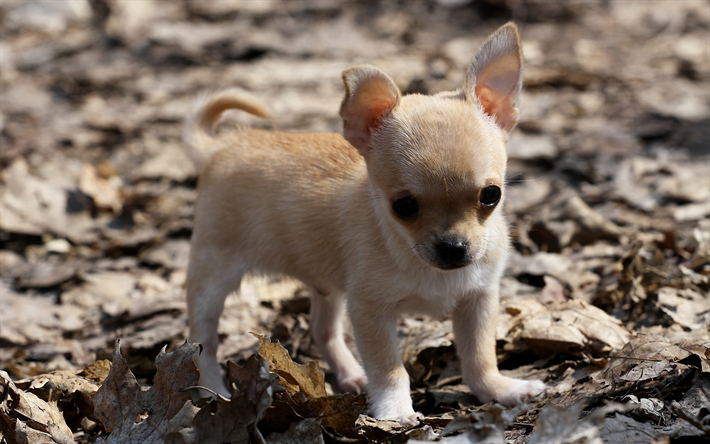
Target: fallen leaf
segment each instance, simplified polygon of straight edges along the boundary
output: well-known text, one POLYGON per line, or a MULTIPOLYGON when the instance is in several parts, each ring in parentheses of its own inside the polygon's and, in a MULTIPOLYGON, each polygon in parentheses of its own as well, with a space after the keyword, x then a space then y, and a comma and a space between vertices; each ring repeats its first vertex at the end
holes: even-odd
POLYGON ((692 330, 705 329, 710 325, 710 299, 691 289, 680 289, 668 287, 663 287, 658 290, 658 302, 662 311, 667 314, 677 323, 692 330))
POLYGON ((15 292, 13 289, 6 287, 4 282, 0 282, 0 291, 3 309, 0 315, 0 339, 5 340, 11 343, 27 345, 33 343, 52 343, 58 331, 78 331, 85 325, 83 318, 84 310, 78 307, 70 305, 60 305, 56 304, 53 297, 27 295, 15 292))
POLYGON ((123 201, 118 188, 115 183, 100 177, 95 166, 88 164, 84 164, 82 168, 79 184, 79 188, 83 193, 92 198, 95 206, 101 210, 110 210, 115 214, 119 213, 123 205, 123 201))
POLYGON ((252 354, 243 368, 232 362, 228 362, 228 377, 231 388, 231 399, 227 400, 219 398, 199 408, 187 403, 183 407, 171 421, 169 429, 169 436, 173 443, 195 444, 208 443, 237 443, 244 444, 264 441, 257 427, 257 423, 272 403, 272 383, 275 377, 268 369, 270 364, 261 356, 252 354))
POLYGON ((534 351, 540 355, 544 355, 551 352, 576 354, 586 351, 595 356, 603 355, 614 349, 620 349, 626 345, 630 337, 629 332, 621 326, 619 321, 613 318, 598 308, 579 300, 571 300, 566 302, 543 305, 537 302, 528 302, 529 307, 513 302, 507 310, 518 310, 515 335, 520 338, 534 351))
POLYGON ((293 422, 287 431, 283 433, 274 433, 268 436, 266 440, 266 444, 281 444, 304 443, 309 443, 317 444, 324 443, 323 435, 321 429, 321 420, 318 418, 307 418, 297 422, 293 422))
MULTIPOLYGON (((96 235, 91 230, 93 223, 84 207, 79 203, 75 209, 71 188, 67 188, 64 182, 76 180, 70 177, 67 181, 62 177, 55 177, 53 182, 32 174, 26 160, 19 158, 3 171, 1 177, 5 184, 0 197, 0 228, 13 233, 35 234, 52 233, 68 238, 76 243, 90 242, 96 239, 96 235)), ((56 171, 55 165, 45 165, 46 174, 60 174, 69 175, 66 168, 56 171)))
MULTIPOLYGON (((504 407, 498 404, 489 404, 478 410, 452 420, 446 426, 441 432, 441 436, 445 438, 440 442, 451 443, 491 444, 505 442, 504 432, 514 421, 517 416, 534 407, 530 404, 522 404, 510 409, 504 407), (458 434, 463 430, 464 434, 458 434)), ((422 441, 414 441, 420 443, 422 441)))
POLYGON ((672 370, 671 364, 688 357, 691 353, 668 341, 662 337, 650 335, 643 335, 634 338, 620 350, 616 351, 604 371, 600 376, 602 379, 611 380, 618 378, 627 381, 637 382, 655 378, 672 370))
MULTIPOLYGON (((527 444, 602 444, 606 442, 628 442, 623 440, 619 441, 614 440, 608 441, 602 439, 600 428, 606 424, 605 416, 613 412, 623 412, 632 408, 618 403, 611 403, 581 419, 581 412, 585 402, 580 401, 570 407, 561 409, 551 405, 546 406, 539 415, 529 440, 527 444)), ((634 435, 634 430, 630 427, 629 434, 634 435)), ((644 443, 649 442, 645 439, 644 443)))
POLYGON ((175 239, 169 240, 159 245, 150 248, 139 255, 144 262, 151 264, 161 265, 168 268, 177 269, 187 269, 190 248, 190 244, 188 240, 175 239))
POLYGON ((269 338, 256 334, 253 335, 262 343, 258 353, 263 356, 268 360, 271 371, 279 376, 279 381, 289 393, 292 397, 297 394, 301 394, 305 397, 311 397, 318 398, 327 396, 325 385, 325 375, 317 361, 311 361, 306 365, 298 364, 292 361, 287 351, 278 343, 272 343, 269 338))
POLYGON ((366 408, 366 401, 364 395, 345 394, 338 396, 327 396, 325 385, 325 376, 317 361, 312 361, 307 365, 303 365, 293 362, 285 349, 278 343, 271 342, 269 338, 254 333, 262 345, 258 353, 268 359, 270 370, 278 376, 279 383, 286 389, 286 393, 275 396, 274 407, 268 413, 264 422, 278 429, 283 430, 300 417, 320 417, 322 426, 331 428, 340 434, 351 430, 361 412, 366 408))
POLYGON ((46 262, 42 261, 35 265, 24 273, 19 276, 16 282, 16 286, 21 289, 26 288, 44 288, 53 287, 63 283, 73 278, 77 274, 77 269, 76 265, 61 262, 59 263, 46 262))
POLYGON ((675 413, 680 413, 679 417, 674 423, 672 432, 670 433, 673 437, 690 436, 696 436, 699 430, 706 435, 710 435, 710 403, 710 384, 707 379, 700 375, 696 374, 691 388, 686 392, 681 400, 671 402, 671 411, 675 413))
POLYGON ((71 429, 67 425, 61 411, 59 409, 55 400, 45 401, 41 399, 35 394, 23 391, 17 387, 7 373, 0 371, 0 432, 13 442, 22 443, 36 443, 71 444, 75 443, 71 429))
POLYGON ((446 362, 455 358, 455 351, 453 345, 453 336, 451 320, 440 321, 427 318, 424 322, 406 319, 404 328, 405 336, 400 347, 402 358, 409 374, 416 384, 421 384, 424 379, 441 374, 446 362))
POLYGON ((193 358, 200 346, 186 343, 173 352, 167 354, 164 347, 155 359, 157 370, 152 387, 145 389, 140 386, 120 352, 120 340, 117 340, 113 358, 113 364, 108 376, 94 397, 95 415, 109 434, 107 438, 98 441, 108 443, 137 444, 164 443, 169 430, 169 422, 186 404, 192 402, 190 392, 184 389, 195 385, 199 377, 193 358))

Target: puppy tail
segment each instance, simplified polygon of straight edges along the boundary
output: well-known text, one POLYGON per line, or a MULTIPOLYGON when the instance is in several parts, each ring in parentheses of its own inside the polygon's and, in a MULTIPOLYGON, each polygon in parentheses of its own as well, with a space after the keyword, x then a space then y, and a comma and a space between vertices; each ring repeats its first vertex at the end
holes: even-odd
POLYGON ((268 109, 256 99, 244 91, 236 89, 228 89, 216 93, 204 95, 197 99, 185 122, 183 129, 183 139, 188 147, 188 154, 199 173, 212 155, 222 148, 215 140, 214 129, 223 112, 232 109, 238 109, 266 119, 271 117, 268 109))

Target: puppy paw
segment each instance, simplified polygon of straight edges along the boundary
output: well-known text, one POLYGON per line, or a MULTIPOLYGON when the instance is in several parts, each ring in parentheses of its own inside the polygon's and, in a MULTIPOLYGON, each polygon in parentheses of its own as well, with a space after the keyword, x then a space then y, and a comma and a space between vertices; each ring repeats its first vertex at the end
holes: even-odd
POLYGON ((411 406, 395 409, 391 409, 394 411, 382 412, 375 412, 374 415, 377 419, 384 420, 391 420, 399 422, 403 426, 413 426, 418 424, 423 417, 421 413, 414 411, 411 406))
POLYGON ((511 407, 525 402, 529 398, 535 396, 543 392, 546 388, 545 384, 539 380, 524 380, 508 378, 509 387, 507 391, 498 395, 495 400, 501 403, 511 407))
POLYGON ((361 368, 360 371, 337 376, 338 385, 341 390, 345 392, 350 392, 359 394, 366 391, 368 381, 367 377, 361 368))
POLYGON ((500 376, 488 382, 485 386, 477 385, 472 386, 472 390, 481 402, 485 402, 496 401, 500 403, 511 407, 523 403, 530 397, 540 394, 546 389, 546 385, 540 380, 525 380, 510 378, 499 375, 500 376))
POLYGON ((425 416, 419 412, 413 412, 412 414, 400 416, 400 417, 395 419, 402 425, 405 426, 413 426, 418 424, 425 416))

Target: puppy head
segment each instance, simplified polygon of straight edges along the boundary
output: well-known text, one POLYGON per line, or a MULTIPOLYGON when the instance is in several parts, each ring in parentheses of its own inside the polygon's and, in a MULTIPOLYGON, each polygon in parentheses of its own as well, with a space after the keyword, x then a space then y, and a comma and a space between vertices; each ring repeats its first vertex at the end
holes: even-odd
POLYGON ((365 158, 376 204, 384 224, 402 237, 419 258, 432 267, 445 270, 460 268, 482 258, 495 246, 504 246, 507 242, 505 226, 501 214, 507 158, 505 147, 508 135, 518 121, 518 112, 515 105, 522 83, 522 55, 516 25, 509 23, 498 30, 484 43, 468 69, 463 90, 431 96, 413 95, 403 96, 390 77, 373 66, 363 65, 350 68, 343 73, 346 95, 341 107, 345 137, 365 158))

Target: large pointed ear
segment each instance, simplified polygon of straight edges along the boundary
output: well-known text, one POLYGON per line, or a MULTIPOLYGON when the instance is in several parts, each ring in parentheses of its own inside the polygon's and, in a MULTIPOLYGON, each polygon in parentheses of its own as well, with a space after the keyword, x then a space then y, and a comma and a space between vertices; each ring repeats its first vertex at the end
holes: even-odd
POLYGON ((379 127, 382 121, 392 110, 398 104, 402 94, 392 79, 379 69, 371 65, 359 65, 346 69, 342 75, 346 92, 341 107, 340 112, 344 125, 344 137, 364 155, 369 151, 372 132, 379 127))
POLYGON ((522 84, 523 63, 521 46, 517 27, 512 21, 500 28, 488 38, 476 55, 468 70, 464 86, 464 93, 468 101, 477 101, 482 107, 485 113, 492 117, 500 128, 507 132, 511 131, 517 123, 519 114, 516 107, 516 103, 522 84))

